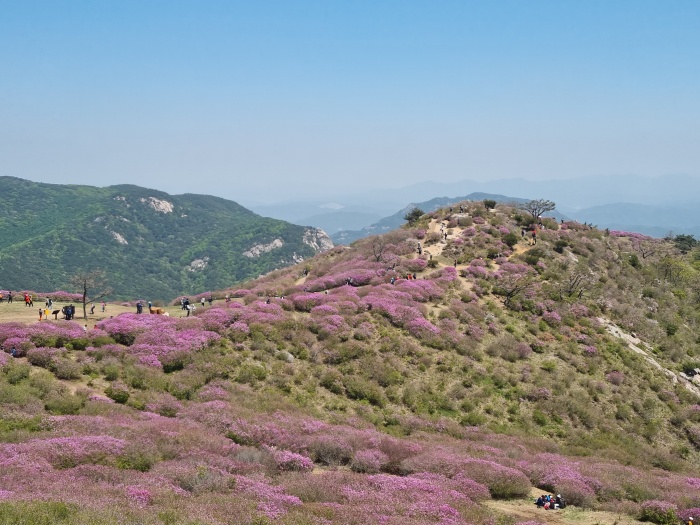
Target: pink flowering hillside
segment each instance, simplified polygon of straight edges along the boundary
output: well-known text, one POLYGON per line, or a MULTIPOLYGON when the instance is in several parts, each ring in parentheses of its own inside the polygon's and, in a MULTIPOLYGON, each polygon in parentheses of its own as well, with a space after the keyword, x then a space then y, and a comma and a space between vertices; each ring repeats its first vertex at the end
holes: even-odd
POLYGON ((664 525, 690 516, 700 508, 700 378, 700 341, 695 329, 700 319, 700 253, 681 253, 673 242, 546 219, 537 227, 534 245, 527 212, 501 205, 490 211, 481 203, 469 202, 456 214, 444 209, 422 217, 415 226, 333 249, 300 264, 212 294, 217 300, 187 315, 118 314, 85 331, 80 320, 0 323, 0 523, 50 524, 442 524, 547 523, 553 512, 609 512, 664 525), (537 510, 531 495, 562 493, 569 506, 561 511, 537 510))

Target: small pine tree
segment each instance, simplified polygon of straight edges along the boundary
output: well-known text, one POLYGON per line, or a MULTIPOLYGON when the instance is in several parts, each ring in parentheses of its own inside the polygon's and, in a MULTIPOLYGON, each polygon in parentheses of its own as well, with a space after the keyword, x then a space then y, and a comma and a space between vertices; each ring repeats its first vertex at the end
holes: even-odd
POLYGON ((415 207, 403 217, 407 221, 409 226, 411 226, 418 222, 418 221, 425 213, 419 208, 415 207))

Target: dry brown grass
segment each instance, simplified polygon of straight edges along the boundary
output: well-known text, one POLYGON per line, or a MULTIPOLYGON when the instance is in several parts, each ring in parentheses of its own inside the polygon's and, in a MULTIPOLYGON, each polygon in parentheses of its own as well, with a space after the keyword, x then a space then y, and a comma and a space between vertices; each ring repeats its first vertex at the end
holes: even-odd
POLYGON ((585 510, 570 506, 563 510, 547 511, 537 508, 534 504, 534 500, 542 493, 541 489, 533 488, 530 499, 512 500, 490 500, 485 502, 486 506, 498 512, 514 518, 517 522, 528 521, 536 521, 547 524, 556 525, 641 525, 641 522, 626 515, 602 511, 585 510))
MULTIPOLYGON (((15 322, 30 324, 39 322, 39 308, 45 305, 37 302, 33 308, 26 307, 23 301, 16 301, 11 304, 6 302, 0 303, 0 323, 15 322)), ((107 303, 106 310, 103 314, 100 303, 95 308, 95 313, 91 315, 88 308, 88 317, 86 321, 82 317, 82 305, 73 303, 76 307, 76 313, 75 322, 82 324, 87 324, 89 330, 94 328, 95 324, 102 320, 128 312, 135 313, 135 307, 127 307, 119 304, 107 303)), ((181 310, 179 306, 165 306, 160 308, 168 312, 171 317, 186 317, 186 312, 181 310)), ((54 302, 51 311, 59 309, 69 303, 62 303, 54 302)), ((147 305, 144 305, 144 315, 149 315, 147 305)), ((58 319, 62 320, 62 314, 58 314, 58 319)), ((53 315, 50 315, 48 319, 53 320, 53 315)), ((209 308, 208 303, 205 308, 209 308)))

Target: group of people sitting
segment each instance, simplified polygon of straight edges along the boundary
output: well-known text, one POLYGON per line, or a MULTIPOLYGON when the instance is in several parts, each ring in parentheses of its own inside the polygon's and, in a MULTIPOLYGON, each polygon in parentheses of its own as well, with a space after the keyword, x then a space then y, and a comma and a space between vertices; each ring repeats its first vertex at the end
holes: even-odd
POLYGON ((562 497, 561 494, 557 494, 556 497, 548 494, 543 494, 535 500, 535 505, 539 508, 543 508, 546 510, 553 510, 562 509, 566 507, 566 503, 562 497))

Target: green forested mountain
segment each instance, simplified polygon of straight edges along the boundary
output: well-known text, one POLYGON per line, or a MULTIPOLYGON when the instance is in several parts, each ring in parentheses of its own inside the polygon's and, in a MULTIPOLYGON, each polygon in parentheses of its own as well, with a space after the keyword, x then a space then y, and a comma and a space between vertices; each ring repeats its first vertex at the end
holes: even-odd
POLYGON ((332 246, 329 237, 321 230, 293 225, 283 221, 261 217, 232 201, 210 196, 189 194, 172 196, 162 192, 131 185, 121 185, 104 188, 36 183, 12 177, 0 177, 3 213, 0 217, 0 287, 4 289, 32 289, 42 291, 70 288, 69 277, 80 270, 105 269, 115 298, 170 298, 179 294, 222 288, 237 282, 302 260, 332 246))

